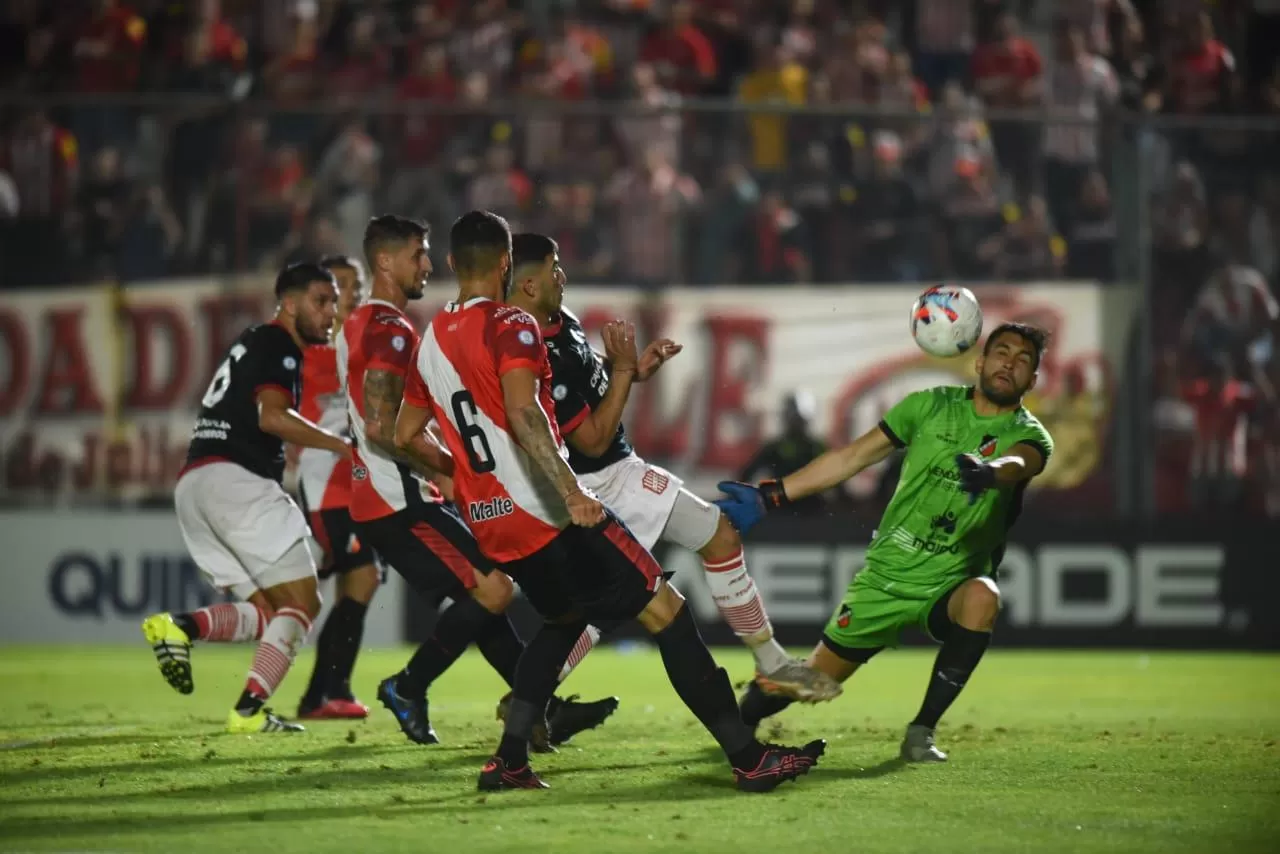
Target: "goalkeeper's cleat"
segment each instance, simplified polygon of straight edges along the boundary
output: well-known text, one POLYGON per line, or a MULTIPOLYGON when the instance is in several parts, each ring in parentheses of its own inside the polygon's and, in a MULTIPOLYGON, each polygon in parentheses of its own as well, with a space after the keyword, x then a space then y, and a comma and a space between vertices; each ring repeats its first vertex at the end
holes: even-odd
MULTIPOLYGON (((529 749, 536 753, 554 753, 558 752, 551 742, 549 727, 545 714, 542 719, 535 723, 532 730, 529 743, 529 749)), ((512 692, 508 691, 500 700, 496 710, 496 719, 505 722, 512 698, 512 692)))
POLYGON ((799 660, 792 659, 768 674, 757 674, 755 681, 766 694, 786 697, 803 703, 815 703, 833 700, 842 693, 842 686, 828 675, 799 660))
POLYGON ((481 770, 478 782, 478 789, 482 791, 496 791, 508 789, 546 789, 550 787, 538 777, 527 763, 522 769, 509 770, 502 758, 495 756, 488 760, 481 770))
POLYGON ((598 727, 616 711, 619 705, 619 699, 613 696, 590 702, 579 702, 579 695, 572 695, 563 699, 553 696, 549 704, 547 712, 550 745, 562 745, 581 732, 598 727))
POLYGON ((297 715, 299 719, 322 720, 344 719, 351 720, 368 718, 369 708, 355 699, 339 698, 323 699, 319 704, 313 703, 300 704, 297 715))
POLYGON ((900 757, 908 762, 923 763, 939 763, 947 761, 947 755, 939 750, 935 745, 933 729, 920 725, 913 724, 908 726, 900 750, 900 757))
POLYGON ((150 644, 159 664, 161 674, 169 685, 182 694, 191 694, 194 689, 193 676, 190 660, 191 640, 187 633, 175 623, 170 613, 158 613, 147 617, 141 625, 145 640, 150 644))
POLYGON ((734 767, 733 772, 737 787, 743 791, 761 793, 771 791, 785 781, 794 780, 808 772, 825 752, 826 740, 818 739, 798 748, 767 744, 763 745, 764 750, 756 766, 750 769, 734 767))
POLYGON ((235 734, 274 733, 283 732, 301 732, 306 730, 302 725, 284 720, 268 708, 264 707, 249 715, 245 715, 236 710, 232 710, 228 719, 228 732, 235 734))
POLYGON ((396 676, 386 678, 379 684, 377 695, 383 706, 393 713, 403 733, 414 743, 427 745, 439 743, 439 739, 430 722, 428 704, 425 696, 420 699, 405 698, 398 694, 396 687, 396 676))

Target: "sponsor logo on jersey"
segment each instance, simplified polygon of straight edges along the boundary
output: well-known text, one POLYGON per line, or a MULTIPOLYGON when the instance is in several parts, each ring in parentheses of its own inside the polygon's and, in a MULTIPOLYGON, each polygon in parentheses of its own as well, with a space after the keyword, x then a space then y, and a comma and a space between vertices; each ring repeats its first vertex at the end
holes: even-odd
POLYGON ((488 500, 470 502, 467 506, 467 510, 470 521, 475 522, 485 522, 511 515, 514 511, 514 502, 508 497, 498 497, 488 500))
POLYGON ((647 490, 660 495, 666 491, 671 480, 665 475, 660 473, 653 469, 647 469, 642 479, 642 486, 647 490))
POLYGON ((981 457, 991 457, 995 453, 997 446, 997 437, 989 434, 985 434, 982 439, 978 447, 977 452, 981 457))

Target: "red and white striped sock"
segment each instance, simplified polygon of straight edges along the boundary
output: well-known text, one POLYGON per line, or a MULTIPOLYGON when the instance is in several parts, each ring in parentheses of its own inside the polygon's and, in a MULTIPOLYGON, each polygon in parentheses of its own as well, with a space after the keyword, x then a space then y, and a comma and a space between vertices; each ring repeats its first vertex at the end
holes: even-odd
POLYGON ((287 607, 279 609, 266 626, 249 672, 245 691, 264 701, 273 694, 285 677, 300 647, 311 629, 311 621, 305 613, 298 609, 287 607))
POLYGON ((601 636, 600 630, 593 626, 588 626, 575 644, 560 671, 559 682, 563 682, 598 642, 601 636))
POLYGON ((785 651, 776 641, 760 595, 746 568, 744 551, 740 548, 733 556, 725 560, 713 562, 704 560, 706 577, 712 597, 723 619, 736 635, 752 650, 762 673, 773 672, 789 660, 785 651))
POLYGON ((261 639, 266 622, 265 616, 257 606, 247 602, 221 603, 198 609, 190 614, 196 624, 200 640, 212 642, 242 642, 261 639))

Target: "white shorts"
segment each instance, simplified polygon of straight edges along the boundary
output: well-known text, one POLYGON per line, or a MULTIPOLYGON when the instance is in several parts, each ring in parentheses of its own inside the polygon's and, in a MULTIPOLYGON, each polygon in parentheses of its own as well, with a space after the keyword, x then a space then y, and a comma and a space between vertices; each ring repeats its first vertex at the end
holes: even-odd
POLYGON ((705 501, 683 488, 681 479, 662 468, 648 463, 633 454, 599 471, 579 476, 579 480, 625 523, 642 545, 651 550, 660 539, 698 552, 709 542, 716 532, 720 516, 719 508, 705 501))
POLYGON ((175 505, 180 531, 192 558, 214 587, 230 590, 243 600, 256 591, 317 575, 314 554, 305 517, 294 501, 277 482, 257 475, 234 463, 218 462, 200 466, 182 475, 175 488, 175 505), (291 548, 302 540, 306 548, 291 548))

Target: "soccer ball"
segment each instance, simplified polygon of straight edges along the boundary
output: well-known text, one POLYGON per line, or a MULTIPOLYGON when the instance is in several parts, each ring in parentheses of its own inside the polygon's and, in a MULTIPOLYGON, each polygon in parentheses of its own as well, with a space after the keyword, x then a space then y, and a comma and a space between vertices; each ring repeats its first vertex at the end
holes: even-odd
POLYGON ((981 334, 983 322, 981 308, 974 294, 966 288, 948 285, 931 287, 918 298, 912 308, 910 318, 910 331, 918 346, 927 353, 935 357, 950 358, 965 352, 977 342, 981 334))

